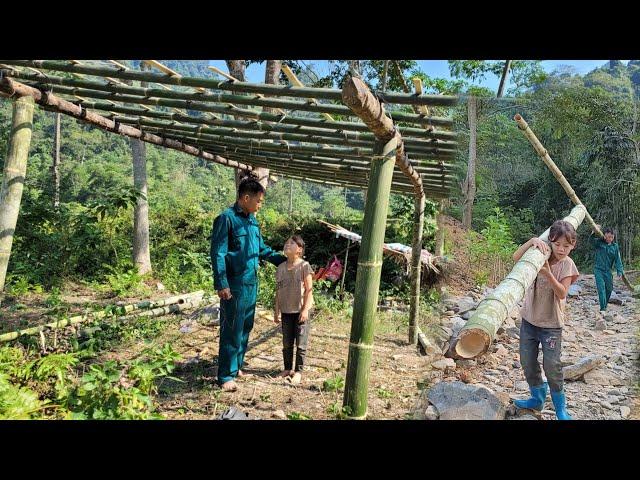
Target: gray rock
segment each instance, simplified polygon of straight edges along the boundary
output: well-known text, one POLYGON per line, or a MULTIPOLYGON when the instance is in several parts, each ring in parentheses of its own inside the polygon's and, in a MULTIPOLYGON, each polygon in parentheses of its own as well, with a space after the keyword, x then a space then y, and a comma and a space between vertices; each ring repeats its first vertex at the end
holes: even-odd
POLYGON ((585 373, 583 377, 585 383, 589 384, 602 385, 611 385, 610 380, 611 376, 604 371, 600 369, 596 369, 585 373))
POLYGON ((623 419, 624 418, 628 418, 631 412, 631 409, 627 406, 621 406, 620 409, 620 413, 623 419))
POLYGON ((619 294, 614 291, 613 290, 610 297, 608 303, 613 304, 619 305, 623 305, 625 301, 621 298, 619 294))
POLYGON ((582 288, 580 285, 576 284, 573 284, 569 287, 568 294, 571 297, 579 296, 581 292, 582 288))
POLYGON ((605 330, 606 326, 605 320, 603 319, 598 318, 595 322, 595 330, 597 331, 601 331, 605 330))
POLYGON ((429 405, 425 412, 425 416, 426 420, 438 420, 439 416, 439 414, 437 410, 433 405, 429 405))
POLYGON ((506 403, 484 386, 468 385, 458 381, 453 382, 441 382, 437 384, 428 391, 428 401, 434 405, 440 414, 440 420, 504 420, 506 413, 506 403))
POLYGON ((515 384, 516 391, 529 391, 529 387, 526 381, 517 381, 515 384))
POLYGON ((476 305, 476 301, 472 298, 467 296, 468 297, 463 297, 457 300, 456 304, 452 309, 460 314, 472 309, 474 309, 476 305))
POLYGON ((456 368, 456 364, 454 360, 450 358, 446 358, 439 360, 432 363, 431 364, 432 367, 438 370, 454 369, 456 368))
POLYGON ((608 409, 609 410, 613 410, 613 406, 609 403, 605 401, 601 402, 600 401, 600 405, 604 408, 608 409))
POLYGON ((473 367, 477 365, 476 361, 472 359, 462 359, 457 361, 457 364, 461 367, 465 368, 469 368, 473 367))
POLYGON ((517 327, 510 327, 506 329, 506 331, 507 335, 512 338, 517 339, 519 338, 519 328, 517 327))
POLYGON ((522 367, 519 361, 514 361, 512 364, 513 368, 520 369, 522 367))

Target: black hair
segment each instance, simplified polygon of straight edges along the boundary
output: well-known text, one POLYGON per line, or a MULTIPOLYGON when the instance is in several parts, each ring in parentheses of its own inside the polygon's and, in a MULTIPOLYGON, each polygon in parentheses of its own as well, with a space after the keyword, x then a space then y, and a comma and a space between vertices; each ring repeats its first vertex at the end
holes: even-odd
POLYGON ((240 182, 238 189, 238 198, 240 198, 247 194, 251 196, 254 196, 260 193, 265 193, 264 187, 254 178, 248 177, 240 182))
POLYGON ((554 222, 550 228, 550 231, 548 237, 549 241, 553 242, 559 239, 564 236, 568 242, 575 246, 577 242, 577 234, 575 228, 568 222, 563 220, 559 220, 554 222))
POLYGON ((304 255, 305 249, 305 243, 301 236, 297 234, 295 234, 290 237, 289 238, 295 243, 296 243, 298 247, 302 248, 302 252, 301 256, 304 255))
POLYGON ((603 230, 603 235, 607 235, 605 234, 610 233, 614 236, 614 242, 616 239, 616 234, 613 228, 609 227, 605 227, 603 230))

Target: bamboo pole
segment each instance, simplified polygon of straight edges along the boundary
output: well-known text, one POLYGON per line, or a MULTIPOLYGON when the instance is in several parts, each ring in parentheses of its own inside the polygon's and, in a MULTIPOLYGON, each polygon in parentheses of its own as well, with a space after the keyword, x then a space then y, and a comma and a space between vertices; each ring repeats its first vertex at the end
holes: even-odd
MULTIPOLYGON (((237 128, 221 127, 216 128, 204 126, 186 125, 135 117, 126 117, 114 116, 110 118, 122 123, 139 125, 172 131, 196 133, 206 138, 228 136, 240 138, 271 139, 283 141, 285 140, 301 142, 365 147, 372 148, 376 138, 367 139, 359 138, 347 138, 343 135, 326 136, 321 134, 313 134, 299 131, 293 132, 278 132, 253 128, 246 130, 241 130, 237 128)), ((437 141, 413 140, 408 143, 405 142, 406 148, 409 152, 421 152, 430 153, 439 150, 456 149, 457 143, 448 141, 437 141)))
POLYGON ((373 347, 375 321, 382 264, 384 238, 391 182, 395 160, 395 151, 398 145, 399 137, 394 137, 389 141, 376 148, 377 155, 373 157, 363 224, 362 241, 359 253, 354 303, 343 405, 349 409, 348 419, 365 419, 367 414, 367 400, 370 364, 373 347))
POLYGON ((413 232, 413 240, 411 262, 411 290, 409 320, 409 343, 414 346, 417 341, 417 320, 419 311, 420 289, 422 242, 423 234, 424 214, 426 199, 424 195, 415 195, 415 206, 413 232))
POLYGON ((0 191, 0 296, 4 290, 6 275, 10 258, 15 230, 19 214, 27 167, 27 162, 32 134, 34 101, 30 96, 21 96, 13 102, 12 122, 7 154, 4 164, 2 185, 0 191))
MULTIPOLYGON (((492 292, 480 302, 477 308, 460 332, 458 341, 455 347, 456 353, 464 358, 473 358, 487 351, 496 334, 498 329, 512 310, 524 297, 526 292, 536 279, 539 271, 549 257, 551 252, 546 255, 533 247, 528 249, 506 277, 492 292)), ((576 230, 585 218, 586 210, 583 205, 576 205, 567 216, 562 219, 573 225, 576 230)), ((544 241, 548 241, 549 228, 539 238, 544 241)))
MULTIPOLYGON (((603 238, 604 234, 595 222, 575 192, 553 160, 552 160, 547 151, 530 128, 521 115, 517 114, 514 117, 519 129, 523 132, 530 142, 538 155, 549 169, 559 183, 565 191, 570 200, 576 205, 582 205, 585 209, 585 217, 591 228, 599 237, 603 238)), ((634 288, 623 272, 622 278, 626 286, 634 293, 634 288)))
MULTIPOLYGON (((125 70, 104 66, 75 65, 69 61, 33 60, 0 60, 2 64, 76 73, 81 73, 100 77, 108 76, 116 78, 195 87, 201 87, 209 89, 229 90, 233 92, 259 93, 264 95, 294 97, 315 98, 337 101, 342 100, 341 91, 337 89, 285 86, 262 84, 254 84, 245 82, 233 81, 229 82, 202 78, 166 75, 150 72, 142 72, 130 70, 125 70)), ((393 92, 385 94, 385 100, 390 103, 442 106, 456 105, 458 99, 454 96, 428 95, 417 96, 393 92)))
MULTIPOLYGON (((375 141, 375 136, 369 132, 367 126, 362 123, 339 121, 332 122, 311 118, 291 116, 280 116, 259 112, 242 110, 248 114, 244 115, 231 111, 226 107, 219 107, 222 113, 241 116, 247 116, 256 120, 244 121, 214 118, 210 119, 157 110, 120 105, 114 105, 102 102, 83 101, 82 105, 86 108, 146 117, 163 119, 187 124, 221 126, 232 128, 289 133, 295 133, 351 139, 358 139, 375 141)), ((456 142, 458 136, 457 132, 434 130, 428 131, 417 128, 405 127, 403 131, 405 141, 443 140, 456 142)))
POLYGON ((195 292, 170 297, 156 301, 151 301, 147 300, 140 302, 119 307, 111 311, 106 310, 78 315, 30 328, 10 332, 0 335, 0 343, 14 340, 24 335, 29 335, 36 334, 45 330, 63 328, 70 325, 74 325, 90 321, 99 320, 111 316, 125 316, 131 312, 149 309, 155 309, 175 304, 183 304, 189 302, 200 301, 203 297, 204 291, 200 290, 195 292))
MULTIPOLYGON (((210 103, 223 103, 275 108, 350 116, 354 116, 350 109, 342 105, 330 104, 314 104, 306 102, 283 100, 276 98, 261 98, 246 96, 209 93, 205 94, 173 91, 169 90, 132 87, 70 79, 60 77, 59 81, 61 85, 56 87, 56 92, 79 97, 91 98, 144 105, 154 105, 209 112, 236 114, 241 110, 233 105, 222 106, 210 103), (91 89, 65 85, 92 85, 91 89)), ((452 120, 440 117, 426 116, 395 111, 388 113, 394 121, 413 123, 424 125, 437 125, 453 127, 452 120)), ((22 77, 29 75, 25 73, 16 73, 11 76, 22 77)))
POLYGON ((212 162, 233 167, 251 170, 250 166, 235 161, 231 161, 217 155, 213 155, 202 150, 179 141, 164 138, 148 133, 127 125, 123 125, 108 119, 49 93, 44 93, 39 90, 20 83, 5 77, 0 80, 0 91, 12 96, 30 96, 41 105, 47 105, 60 112, 94 125, 103 129, 124 135, 133 138, 138 138, 146 142, 162 146, 200 157, 212 162))

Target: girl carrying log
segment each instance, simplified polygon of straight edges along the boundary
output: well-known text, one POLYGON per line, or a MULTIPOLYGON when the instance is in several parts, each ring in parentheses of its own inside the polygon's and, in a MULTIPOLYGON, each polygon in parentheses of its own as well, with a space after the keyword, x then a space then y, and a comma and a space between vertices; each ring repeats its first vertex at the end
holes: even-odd
MULTIPOLYGON (((522 321, 520 329, 520 360, 531 394, 531 399, 513 401, 516 407, 542 411, 549 387, 557 418, 561 420, 572 420, 567 411, 561 360, 562 330, 564 322, 564 307, 569 286, 577 280, 579 273, 569 254, 576 246, 577 236, 575 229, 570 223, 560 220, 553 223, 548 236, 551 246, 551 255, 537 275, 536 279, 526 293, 521 311, 522 321), (541 344, 543 355, 543 367, 548 382, 543 382, 539 363, 537 359, 541 344)), ((549 251, 549 246, 542 240, 534 237, 521 246, 513 255, 514 261, 518 261, 527 250, 532 247, 537 248, 546 255, 549 251)))
POLYGON ((621 278, 624 272, 618 245, 615 238, 615 232, 610 228, 603 229, 604 238, 599 238, 592 235, 590 239, 595 254, 594 273, 599 300, 600 314, 604 314, 606 310, 613 288, 613 279, 611 269, 615 265, 618 277, 621 278))
POLYGON ((305 244, 301 236, 293 235, 284 244, 284 251, 287 261, 279 265, 276 274, 276 283, 277 287, 275 303, 274 322, 282 324, 284 369, 279 376, 288 378, 292 384, 299 384, 301 380, 301 373, 303 369, 310 327, 309 312, 313 302, 313 272, 309 263, 302 259, 304 252, 305 244), (294 342, 296 344, 295 369, 293 363, 294 342))

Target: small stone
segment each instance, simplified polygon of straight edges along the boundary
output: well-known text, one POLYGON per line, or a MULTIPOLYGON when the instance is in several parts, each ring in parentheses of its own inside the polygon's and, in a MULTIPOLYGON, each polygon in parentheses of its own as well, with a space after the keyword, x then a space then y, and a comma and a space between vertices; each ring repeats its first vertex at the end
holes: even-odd
POLYGON ((512 338, 517 339, 519 338, 519 328, 515 327, 510 327, 506 329, 506 331, 507 335, 512 338))
POLYGON ((517 381, 515 384, 516 391, 528 391, 529 389, 528 383, 525 381, 517 381))
POLYGON ((158 291, 163 291, 165 290, 165 286, 160 282, 159 281, 156 285, 158 291))
POLYGON ((396 355, 392 355, 392 359, 395 361, 397 361, 402 358, 403 358, 404 355, 400 354, 394 354, 396 355))
POLYGON ((601 370, 597 369, 585 373, 583 376, 584 381, 586 384, 605 385, 610 385, 610 376, 601 370))
POLYGON ((608 409, 609 410, 613 410, 613 406, 609 403, 605 401, 601 402, 600 401, 600 405, 604 408, 608 409))
POLYGON ((287 418, 285 412, 281 410, 277 410, 272 413, 272 417, 284 420, 287 418))
POLYGON ((495 353, 498 357, 502 357, 508 354, 510 352, 501 344, 499 344, 496 349, 495 353))
POLYGON ((462 359, 457 361, 457 365, 464 368, 469 368, 473 367, 477 365, 476 361, 472 359, 462 359))
POLYGON ((575 342, 576 340, 576 336, 574 333, 570 332, 563 332, 562 337, 563 342, 575 342))
POLYGON ((430 406, 425 410, 425 416, 426 420, 438 420, 439 416, 437 409, 432 405, 428 405, 430 406))
POLYGON ((432 363, 431 364, 432 367, 438 370, 454 369, 456 368, 456 364, 454 360, 450 358, 445 358, 432 363))
POLYGON ((615 335, 616 331, 615 330, 605 329, 602 332, 607 335, 615 335))
POLYGON ((621 406, 620 409, 620 413, 622 417, 623 418, 627 418, 630 414, 631 413, 631 409, 627 406, 621 406))
POLYGON ((514 361, 512 364, 513 368, 520 369, 521 367, 521 365, 519 361, 514 361))
POLYGON ((595 324, 595 329, 596 331, 600 331, 605 330, 606 326, 606 324, 604 320, 602 319, 596 319, 595 324))
POLYGON ((465 312, 461 315, 461 317, 462 319, 467 320, 475 313, 475 310, 469 310, 465 312))
POLYGON ((451 316, 455 315, 455 312, 452 310, 446 310, 445 313, 445 315, 451 316))

